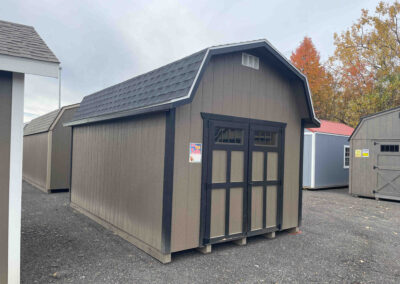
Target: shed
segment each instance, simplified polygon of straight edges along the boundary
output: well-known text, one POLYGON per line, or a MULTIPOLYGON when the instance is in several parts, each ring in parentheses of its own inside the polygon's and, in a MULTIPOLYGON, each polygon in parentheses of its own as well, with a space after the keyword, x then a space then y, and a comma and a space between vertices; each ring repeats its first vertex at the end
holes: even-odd
POLYGON ((24 128, 23 163, 23 179, 29 183, 42 190, 49 193, 62 190, 62 191, 69 190, 70 186, 71 148, 71 129, 63 127, 63 124, 71 120, 79 105, 78 103, 73 105, 65 106, 34 119, 24 128))
POLYGON ((199 247, 202 252, 210 252, 212 244, 232 240, 244 244, 248 236, 267 234, 271 236, 274 232, 299 227, 301 219, 301 172, 302 140, 304 127, 318 126, 319 122, 315 116, 306 77, 265 40, 247 42, 210 47, 162 67, 85 97, 69 126, 73 127, 71 206, 114 231, 163 263, 171 261, 171 253, 199 247))
POLYGON ((348 186, 350 152, 350 148, 348 140, 354 129, 346 124, 325 120, 321 120, 321 124, 320 128, 309 128, 305 129, 304 146, 303 171, 303 188, 310 189, 316 189, 348 186))
POLYGON ((350 161, 350 182, 349 191, 352 195, 396 200, 400 200, 400 154, 399 150, 400 140, 400 107, 396 107, 388 110, 367 116, 361 119, 350 139, 351 158, 350 161))
POLYGON ((0 283, 20 283, 20 259, 21 229, 22 161, 24 99, 24 84, 25 74, 31 74, 57 78, 59 70, 59 61, 33 27, 0 20, 0 134, 0 253, 0 283))

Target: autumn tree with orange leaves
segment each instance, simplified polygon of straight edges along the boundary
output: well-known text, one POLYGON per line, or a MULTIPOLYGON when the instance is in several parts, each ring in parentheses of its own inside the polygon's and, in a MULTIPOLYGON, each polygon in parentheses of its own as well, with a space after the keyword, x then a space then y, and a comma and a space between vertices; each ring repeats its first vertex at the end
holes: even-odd
POLYGON ((360 19, 349 29, 339 35, 334 34, 335 53, 330 60, 330 64, 335 80, 340 87, 336 93, 339 110, 336 116, 354 127, 362 116, 388 109, 400 105, 400 3, 397 1, 392 4, 380 2, 377 7, 373 16, 367 10, 363 10, 360 19))
POLYGON ((298 48, 293 52, 290 58, 292 62, 301 72, 307 76, 312 95, 314 107, 317 117, 324 119, 331 119, 335 108, 332 77, 320 61, 320 56, 313 43, 310 37, 304 37, 298 48))
POLYGON ((334 54, 325 65, 321 64, 319 55, 310 38, 306 37, 292 55, 291 60, 308 78, 313 98, 314 106, 318 117, 343 122, 354 127, 362 116, 388 109, 394 107, 400 106, 400 3, 396 1, 391 4, 383 2, 379 3, 373 15, 367 10, 361 10, 361 17, 347 30, 339 34, 334 34, 334 40, 335 50, 334 54))

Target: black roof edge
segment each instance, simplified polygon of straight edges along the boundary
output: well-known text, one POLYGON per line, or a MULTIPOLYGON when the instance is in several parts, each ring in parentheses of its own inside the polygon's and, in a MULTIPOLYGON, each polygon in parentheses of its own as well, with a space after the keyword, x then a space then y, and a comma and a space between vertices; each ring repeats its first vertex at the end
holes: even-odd
POLYGON ((254 41, 216 46, 210 47, 205 50, 207 50, 204 58, 199 68, 198 74, 196 76, 193 84, 188 94, 184 97, 155 106, 150 106, 142 108, 108 114, 74 121, 64 124, 64 126, 74 126, 91 123, 131 116, 164 110, 164 111, 173 108, 186 104, 191 103, 205 71, 206 67, 212 56, 258 48, 263 46, 291 71, 295 73, 301 80, 303 84, 309 114, 309 118, 305 120, 305 127, 320 127, 320 122, 315 115, 311 97, 311 93, 306 76, 303 74, 266 40, 263 39, 254 41))
POLYGON ((72 127, 85 124, 94 123, 102 121, 106 121, 118 119, 126 117, 130 117, 135 116, 147 114, 159 112, 162 112, 170 110, 174 106, 171 104, 162 104, 160 105, 147 107, 145 108, 130 110, 104 115, 73 121, 66 123, 63 124, 64 127, 72 127))
POLYGON ((351 135, 348 140, 349 142, 358 129, 362 121, 367 118, 374 117, 372 116, 383 114, 387 112, 393 111, 399 109, 400 109, 400 106, 396 106, 398 107, 395 107, 385 110, 375 113, 367 115, 361 117, 356 127, 351 135))

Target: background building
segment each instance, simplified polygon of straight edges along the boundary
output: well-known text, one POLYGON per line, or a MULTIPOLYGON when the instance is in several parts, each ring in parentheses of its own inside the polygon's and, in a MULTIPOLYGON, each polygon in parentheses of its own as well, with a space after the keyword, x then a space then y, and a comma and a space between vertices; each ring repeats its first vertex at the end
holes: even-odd
POLYGON ((309 128, 305 129, 303 167, 303 187, 311 189, 348 186, 349 174, 350 149, 348 140, 354 129, 342 123, 322 120, 320 128, 309 128))
POLYGON ((350 169, 350 184, 349 191, 351 195, 400 200, 400 154, 399 150, 400 142, 400 107, 395 108, 368 116, 361 119, 350 139, 351 152, 350 169))

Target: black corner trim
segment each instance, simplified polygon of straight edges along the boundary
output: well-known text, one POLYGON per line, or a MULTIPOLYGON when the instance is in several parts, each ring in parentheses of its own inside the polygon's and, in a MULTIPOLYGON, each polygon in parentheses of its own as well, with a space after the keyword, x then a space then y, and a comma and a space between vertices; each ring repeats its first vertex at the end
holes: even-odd
POLYGON ((172 215, 173 189, 174 160, 175 132, 175 108, 173 108, 166 113, 166 119, 165 142, 164 169, 163 196, 162 219, 162 240, 161 247, 162 253, 167 254, 171 252, 171 237, 172 215))
POLYGON ((300 155, 299 174, 299 188, 298 207, 298 225, 300 228, 302 221, 302 205, 303 185, 303 165, 304 145, 304 131, 305 123, 303 119, 301 122, 300 145, 300 155))

